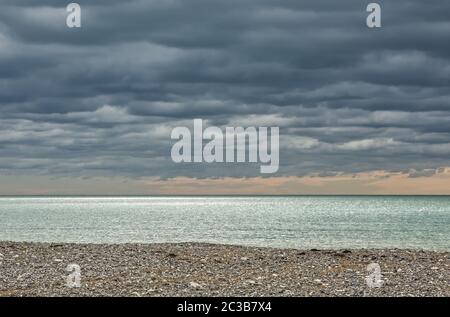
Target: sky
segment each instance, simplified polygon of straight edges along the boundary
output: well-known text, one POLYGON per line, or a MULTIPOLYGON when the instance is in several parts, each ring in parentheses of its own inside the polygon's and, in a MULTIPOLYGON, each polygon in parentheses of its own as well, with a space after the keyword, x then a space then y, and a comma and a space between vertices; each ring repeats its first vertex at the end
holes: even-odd
POLYGON ((66 2, 58 0, 0 0, 0 195, 107 194, 450 194, 450 2, 445 0, 426 1, 414 0, 379 1, 383 27, 371 29, 366 26, 368 1, 238 0, 114 0, 78 1, 82 9, 82 28, 66 27, 66 2), (191 126, 194 118, 202 118, 207 126, 267 126, 280 128, 280 167, 276 174, 260 175, 260 163, 174 163, 171 159, 171 130, 178 126, 191 126))

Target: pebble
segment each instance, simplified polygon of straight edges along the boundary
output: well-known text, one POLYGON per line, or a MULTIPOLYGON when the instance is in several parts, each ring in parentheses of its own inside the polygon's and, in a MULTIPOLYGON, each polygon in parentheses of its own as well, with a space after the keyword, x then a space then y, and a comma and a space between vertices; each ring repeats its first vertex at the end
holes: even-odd
POLYGON ((190 287, 195 288, 202 288, 202 285, 198 283, 194 282, 190 282, 189 285, 190 287))

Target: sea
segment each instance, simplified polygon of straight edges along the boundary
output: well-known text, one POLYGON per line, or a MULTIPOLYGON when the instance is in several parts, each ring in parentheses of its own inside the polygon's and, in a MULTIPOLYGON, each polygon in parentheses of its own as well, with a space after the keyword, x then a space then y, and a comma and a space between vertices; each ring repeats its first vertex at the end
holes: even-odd
POLYGON ((450 251, 450 196, 217 196, 87 197, 22 197, 0 197, 0 241, 95 243, 143 243, 198 242, 267 247, 308 249, 404 248, 443 251, 450 251))

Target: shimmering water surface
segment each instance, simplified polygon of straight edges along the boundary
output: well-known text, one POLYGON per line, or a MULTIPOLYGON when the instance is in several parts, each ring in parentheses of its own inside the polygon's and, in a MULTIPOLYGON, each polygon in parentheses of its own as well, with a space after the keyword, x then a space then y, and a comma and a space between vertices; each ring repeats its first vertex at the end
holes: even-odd
POLYGON ((20 241, 83 242, 90 243, 163 242, 204 242, 279 247, 310 248, 415 248, 437 250, 450 250, 450 197, 369 197, 328 196, 324 197, 38 197, 0 197, 0 240, 20 241))

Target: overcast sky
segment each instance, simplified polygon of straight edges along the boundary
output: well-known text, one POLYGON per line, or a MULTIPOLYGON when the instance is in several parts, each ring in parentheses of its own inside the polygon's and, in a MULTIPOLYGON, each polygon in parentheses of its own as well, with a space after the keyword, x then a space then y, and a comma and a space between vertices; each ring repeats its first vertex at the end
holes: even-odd
MULTIPOLYGON (((425 178, 428 183, 434 178, 449 174, 443 167, 450 167, 450 0, 427 1, 413 0, 378 1, 382 8, 382 28, 370 30, 366 25, 366 6, 371 1, 293 0, 114 0, 78 1, 82 8, 82 29, 69 29, 66 25, 66 2, 58 0, 0 0, 0 194, 29 193, 178 193, 184 191, 171 190, 181 179, 198 181, 182 183, 189 188, 201 182, 208 190, 214 180, 216 191, 240 177, 259 177, 259 164, 175 164, 170 161, 171 129, 176 126, 190 126, 193 118, 202 118, 211 126, 280 126, 280 169, 271 179, 290 180, 283 184, 284 190, 266 190, 273 193, 322 193, 320 186, 305 189, 291 179, 307 179, 313 175, 324 180, 345 175, 370 175, 374 171, 381 171, 381 179, 406 174, 408 179, 425 178)), ((449 190, 444 182, 430 193, 443 193, 449 190)), ((253 192, 263 193, 272 183, 260 184, 253 192)), ((359 192, 357 183, 349 187, 348 192, 359 192)))

